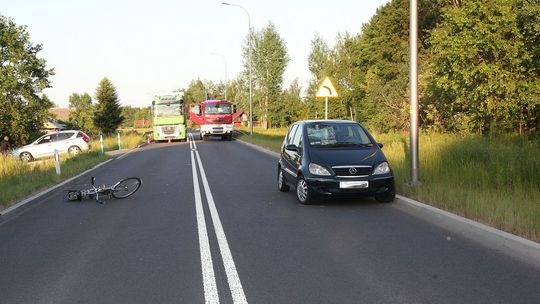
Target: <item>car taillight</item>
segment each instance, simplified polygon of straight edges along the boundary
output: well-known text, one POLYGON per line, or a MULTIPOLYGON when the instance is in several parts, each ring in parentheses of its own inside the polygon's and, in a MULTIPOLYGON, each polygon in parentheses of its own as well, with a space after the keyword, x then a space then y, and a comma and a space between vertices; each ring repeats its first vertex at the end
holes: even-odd
POLYGON ((79 134, 82 138, 84 141, 88 143, 90 139, 88 135, 87 135, 83 132, 79 132, 79 134))

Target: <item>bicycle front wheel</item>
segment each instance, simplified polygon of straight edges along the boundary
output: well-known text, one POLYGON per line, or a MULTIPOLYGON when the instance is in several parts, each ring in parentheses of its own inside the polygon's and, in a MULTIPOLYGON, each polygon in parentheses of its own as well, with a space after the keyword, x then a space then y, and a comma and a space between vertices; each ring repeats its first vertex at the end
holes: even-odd
POLYGON ((142 183, 141 179, 136 177, 131 177, 118 181, 111 189, 111 193, 114 198, 121 199, 128 197, 135 193, 140 187, 142 183))

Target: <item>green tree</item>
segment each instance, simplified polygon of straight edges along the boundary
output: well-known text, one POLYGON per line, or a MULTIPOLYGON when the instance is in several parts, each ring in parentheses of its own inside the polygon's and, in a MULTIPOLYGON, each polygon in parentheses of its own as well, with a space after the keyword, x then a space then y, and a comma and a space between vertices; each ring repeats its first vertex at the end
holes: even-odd
POLYGON ((301 96, 302 88, 299 83, 298 79, 295 79, 286 90, 285 89, 282 95, 282 103, 280 103, 283 107, 280 111, 282 114, 278 123, 281 126, 288 126, 292 123, 299 120, 308 118, 309 109, 306 103, 301 96))
POLYGON ((465 1, 459 6, 450 7, 444 10, 444 22, 432 32, 430 40, 432 59, 430 63, 431 81, 434 96, 432 106, 450 130, 483 133, 489 132, 495 134, 502 131, 516 130, 524 125, 532 128, 530 115, 537 115, 531 120, 538 122, 539 84, 538 38, 540 34, 534 32, 534 28, 538 29, 538 4, 527 6, 527 11, 520 10, 520 5, 533 2, 518 0, 478 0, 465 1))
MULTIPOLYGON (((333 80, 340 97, 332 101, 329 110, 331 118, 351 118, 364 123, 372 129, 383 131, 408 129, 409 104, 408 87, 409 80, 408 47, 409 13, 408 9, 409 1, 405 0, 393 0, 385 5, 380 7, 370 21, 362 26, 361 33, 355 36, 347 34, 340 34, 336 44, 330 52, 328 63, 324 71, 333 80)), ((425 55, 429 45, 428 41, 430 30, 440 22, 440 9, 452 3, 446 0, 419 0, 419 34, 421 63, 430 60, 425 55)), ((420 75, 420 93, 424 92, 425 83, 423 75, 420 75)), ((422 65, 419 70, 423 73, 422 65)))
POLYGON ((124 119, 121 126, 125 128, 129 128, 134 127, 134 124, 135 120, 146 120, 150 122, 151 120, 151 116, 150 111, 151 113, 151 107, 142 107, 142 108, 127 106, 122 106, 121 109, 122 116, 124 119))
POLYGON ((307 90, 307 100, 309 108, 309 112, 312 113, 311 118, 315 118, 318 113, 324 113, 324 105, 321 101, 321 99, 315 96, 319 86, 326 76, 329 76, 330 71, 329 70, 331 54, 331 50, 327 43, 320 35, 316 34, 311 43, 311 50, 308 59, 308 66, 311 73, 311 78, 307 90))
POLYGON ((41 44, 34 45, 30 40, 30 36, 25 26, 17 26, 13 20, 1 15, 0 17, 0 135, 9 135, 16 145, 27 143, 38 136, 48 115, 48 109, 54 104, 41 93, 43 89, 50 87, 49 77, 55 74, 53 69, 47 69, 45 59, 37 57, 42 48, 41 44))
POLYGON ((99 131, 105 134, 113 133, 123 121, 123 117, 121 115, 121 110, 119 100, 116 89, 110 80, 105 77, 100 82, 96 89, 95 98, 98 102, 94 115, 94 124, 99 131))
POLYGON ((93 121, 94 113, 94 107, 91 96, 87 93, 80 94, 76 93, 72 93, 69 97, 69 107, 71 110, 68 118, 68 122, 72 124, 77 128, 81 129, 90 133, 94 133, 95 129, 93 121))
POLYGON ((185 102, 188 104, 195 102, 200 102, 206 100, 207 100, 208 94, 206 86, 202 80, 198 79, 196 80, 192 80, 186 90, 185 95, 185 102))
MULTIPOLYGON (((282 92, 283 76, 286 67, 289 61, 289 57, 284 40, 280 36, 274 24, 270 22, 267 27, 256 33, 252 33, 252 71, 254 96, 255 96, 253 103, 258 99, 258 115, 261 121, 262 126, 267 128, 272 126, 272 121, 279 121, 282 114, 279 110, 283 108, 279 103, 282 92)), ((249 74, 249 63, 246 55, 244 61, 245 70, 244 75, 249 74)), ((244 48, 244 54, 247 55, 247 44, 244 48)))
POLYGON ((245 111, 249 116, 249 84, 244 77, 239 76, 235 79, 229 82, 227 88, 228 88, 227 95, 228 100, 234 103, 238 110, 240 109, 245 111))

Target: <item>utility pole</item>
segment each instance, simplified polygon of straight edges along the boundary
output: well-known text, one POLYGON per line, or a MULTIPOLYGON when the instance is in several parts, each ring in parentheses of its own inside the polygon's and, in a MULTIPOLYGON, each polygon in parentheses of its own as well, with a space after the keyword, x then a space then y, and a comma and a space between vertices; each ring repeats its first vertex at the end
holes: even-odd
POLYGON ((411 166, 410 171, 411 185, 417 185, 419 182, 419 159, 418 146, 419 148, 418 139, 418 94, 417 90, 418 84, 418 42, 418 9, 417 0, 410 0, 410 33, 409 37, 410 53, 410 159, 410 164, 411 166))

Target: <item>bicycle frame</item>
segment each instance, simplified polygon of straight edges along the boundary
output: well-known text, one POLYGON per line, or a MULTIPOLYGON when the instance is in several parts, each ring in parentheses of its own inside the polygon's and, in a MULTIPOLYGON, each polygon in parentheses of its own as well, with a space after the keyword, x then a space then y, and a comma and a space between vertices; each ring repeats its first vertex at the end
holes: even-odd
POLYGON ((81 190, 79 191, 80 195, 80 199, 85 199, 89 197, 94 196, 96 202, 103 204, 104 202, 99 199, 100 194, 102 194, 107 195, 110 199, 112 188, 115 186, 107 187, 105 185, 96 187, 95 184, 95 177, 91 177, 91 184, 92 188, 91 189, 81 190))

